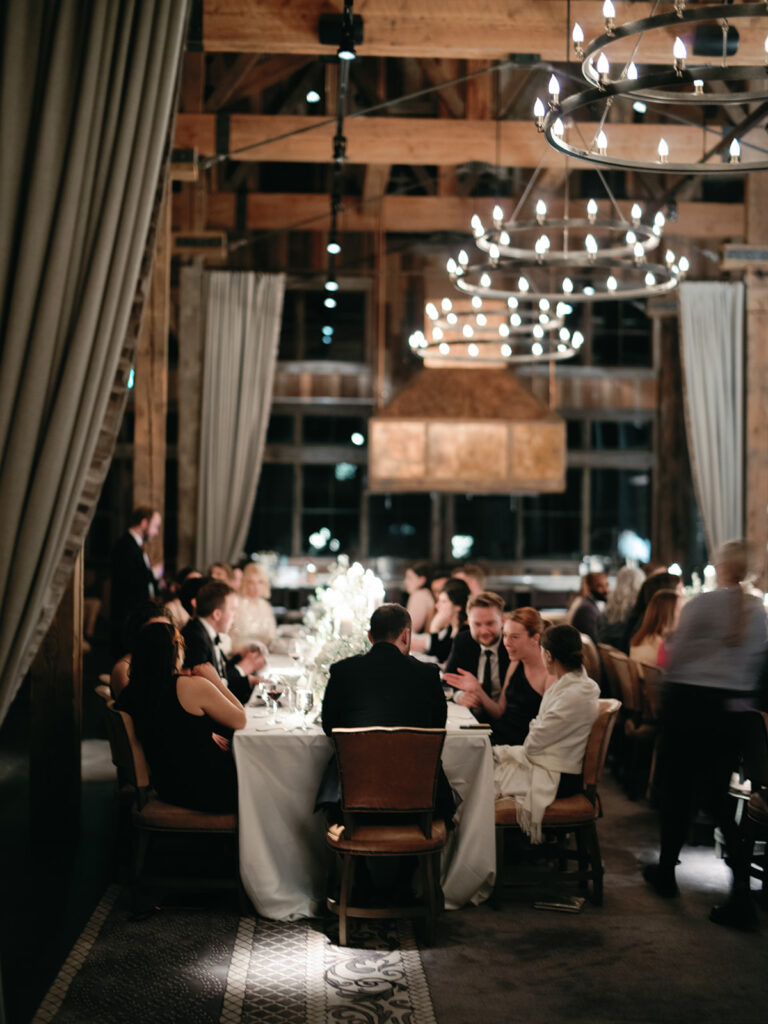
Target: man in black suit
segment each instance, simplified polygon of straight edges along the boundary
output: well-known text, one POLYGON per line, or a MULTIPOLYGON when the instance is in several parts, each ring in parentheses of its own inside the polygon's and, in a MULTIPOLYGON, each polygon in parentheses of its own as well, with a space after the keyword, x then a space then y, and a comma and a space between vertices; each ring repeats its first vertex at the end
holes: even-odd
POLYGON ((220 648, 220 634, 229 632, 237 612, 238 597, 232 588, 222 581, 212 580, 201 587, 196 596, 197 615, 188 622, 182 632, 185 643, 185 667, 193 669, 201 665, 210 664, 235 696, 244 704, 249 700, 252 684, 249 677, 260 670, 265 664, 265 659, 261 651, 244 648, 231 658, 226 658, 220 648))
POLYGON ((144 550, 145 543, 158 536, 162 520, 159 511, 146 507, 139 507, 132 512, 128 530, 118 540, 111 551, 111 569, 110 616, 112 653, 115 659, 126 653, 123 632, 126 618, 137 606, 156 596, 157 582, 155 572, 162 574, 162 564, 153 568, 144 550))
MULTIPOLYGON (((499 697, 509 665, 509 656, 501 640, 503 622, 504 600, 492 591, 470 595, 467 603, 468 629, 457 633, 444 672, 444 682, 457 688, 466 677, 475 677, 489 696, 496 701, 499 697)), ((481 706, 478 698, 467 692, 456 692, 456 702, 469 706, 480 720, 485 720, 484 714, 475 710, 481 706)))

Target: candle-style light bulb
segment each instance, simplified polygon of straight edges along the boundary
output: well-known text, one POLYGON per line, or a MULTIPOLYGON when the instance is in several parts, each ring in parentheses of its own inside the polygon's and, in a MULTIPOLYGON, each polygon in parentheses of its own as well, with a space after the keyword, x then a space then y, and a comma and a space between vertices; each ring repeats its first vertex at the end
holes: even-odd
POLYGON ((537 341, 532 344, 531 349, 532 354, 537 357, 543 355, 543 347, 540 342, 537 341))
POLYGON ((441 300, 441 307, 444 313, 450 312, 452 309, 452 301, 446 297, 441 300))
POLYGON ((458 254, 458 263, 462 266, 467 266, 469 262, 469 258, 467 252, 463 249, 461 249, 458 254))
POLYGON ((481 237, 484 233, 484 228, 481 220, 478 214, 473 214, 470 223, 473 233, 477 237, 481 237))
POLYGON ((654 219, 654 227, 658 228, 661 232, 665 226, 666 220, 664 213, 660 210, 655 213, 654 219))
POLYGON ((426 314, 430 319, 434 321, 439 318, 439 313, 436 306, 432 302, 426 303, 425 310, 426 314))
POLYGON ((630 211, 630 215, 633 225, 638 226, 640 223, 642 216, 642 209, 638 203, 634 203, 630 211))
POLYGON ((454 326, 457 322, 457 315, 453 312, 449 312, 446 318, 449 325, 454 326))
POLYGON ((501 323, 498 328, 498 332, 501 337, 508 337, 510 333, 509 325, 505 323, 501 323))
POLYGON ((597 242, 592 234, 587 234, 584 243, 587 253, 591 260, 594 260, 598 251, 598 246, 597 242))
POLYGON ((605 22, 605 26, 607 34, 612 34, 615 26, 615 20, 616 12, 612 0, 604 0, 602 11, 605 22))
POLYGON ((490 288, 492 283, 490 275, 486 272, 481 275, 480 281, 481 287, 486 288, 490 288))
POLYGON ((450 353, 450 347, 447 343, 443 342, 439 346, 439 354, 446 356, 450 353))
POLYGON ((547 207, 546 203, 543 199, 539 199, 536 204, 535 209, 536 220, 539 224, 543 224, 547 215, 547 207))
POLYGON ((695 95, 703 95, 703 88, 704 84, 703 80, 699 79, 695 79, 693 83, 695 95))
POLYGON ((684 256, 679 259, 678 265, 680 272, 681 276, 685 276, 690 268, 690 264, 687 257, 684 256))
POLYGON ((492 214, 492 218, 496 227, 499 228, 503 222, 504 218, 503 210, 500 205, 496 204, 493 209, 492 214))
POLYGON ((476 317, 476 322, 477 326, 481 327, 485 327, 487 324, 487 316, 483 313, 479 313, 476 317))
POLYGON ((606 132, 602 128, 597 137, 596 142, 598 153, 600 155, 606 155, 608 142, 606 132))
POLYGON ((656 278, 654 274, 649 271, 645 276, 644 280, 646 287, 652 287, 656 285, 656 278))
POLYGON ((660 163, 666 163, 668 159, 669 151, 668 145, 665 139, 661 138, 658 145, 657 150, 660 163))
POLYGON ((610 63, 605 53, 602 50, 597 61, 596 68, 598 75, 600 85, 606 85, 610 71, 610 63))
POLYGON ((519 304, 518 298, 514 296, 510 296, 507 300, 507 305, 509 309, 515 310, 518 308, 519 304))
POLYGON ((543 298, 539 300, 538 307, 541 311, 546 312, 550 310, 551 306, 550 302, 547 298, 543 298))
POLYGON ((606 281, 606 286, 607 290, 612 291, 616 291, 618 284, 617 279, 611 274, 606 281))
POLYGON ((544 328, 537 324, 532 329, 532 335, 538 339, 542 339, 544 336, 544 328))
POLYGON ((512 349, 509 344, 505 343, 505 344, 501 345, 500 350, 501 355, 506 358, 510 357, 512 354, 512 349))
POLYGON ((630 230, 626 232, 625 239, 627 245, 634 246, 637 241, 637 237, 634 231, 630 230))
POLYGON ((673 47, 674 69, 679 76, 685 67, 685 62, 687 55, 687 49, 683 41, 678 37, 676 37, 673 47))
POLYGON ((533 113, 536 126, 539 131, 543 130, 546 111, 545 106, 541 98, 537 97, 534 103, 533 109, 533 113))
POLYGON ((668 266, 672 266, 675 262, 675 256, 674 252, 670 249, 668 249, 665 254, 665 262, 668 266))
POLYGON ((735 164, 740 163, 741 157, 741 147, 738 139, 734 138, 730 144, 729 151, 730 163, 735 164))
POLYGON ((565 129, 563 121, 559 118, 557 118, 553 125, 552 130, 552 135, 558 138, 563 138, 565 129))
POLYGON ((515 327, 520 327, 522 324, 522 319, 519 313, 513 313, 510 318, 511 324, 515 327))
POLYGON ((473 329, 470 324, 465 324, 462 329, 462 333, 464 337, 469 338, 473 336, 473 329))
POLYGON ((449 274, 455 275, 457 270, 457 266, 456 262, 453 258, 449 258, 446 264, 446 268, 449 274))
POLYGON ((768 35, 766 35, 764 42, 764 50, 766 55, 765 58, 765 63, 768 64, 768 35))
POLYGON ((582 333, 578 330, 573 333, 572 340, 572 346, 576 349, 580 348, 584 342, 584 338, 582 333))
POLYGON ((489 256, 490 260, 494 263, 498 262, 500 256, 500 252, 499 247, 496 243, 491 243, 489 246, 489 256))
POLYGON ((530 284, 525 276, 521 276, 518 280, 518 291, 526 293, 530 290, 530 284))
POLYGON ((552 73, 548 85, 548 90, 553 104, 557 103, 560 93, 560 87, 559 82, 556 76, 552 73))
POLYGON ((472 308, 476 310, 482 308, 482 298, 478 295, 474 295, 471 300, 472 308))
POLYGON ((638 242, 634 245, 633 252, 634 259, 637 264, 644 262, 645 258, 645 251, 642 243, 638 242))
POLYGON ((564 294, 571 294, 574 288, 573 283, 570 278, 567 277, 562 280, 562 290, 564 294))
POLYGON ((569 328, 563 327, 559 330, 558 335, 561 341, 565 342, 569 342, 571 337, 569 328))
POLYGON ((443 330, 438 327, 434 327, 432 331, 432 336, 434 341, 438 341, 442 340, 443 336, 443 330))
POLYGON ((638 71, 636 66, 634 62, 630 62, 626 70, 626 79, 632 81, 636 81, 638 78, 638 71))
POLYGON ((577 21, 573 26, 572 35, 572 39, 577 58, 582 59, 584 54, 583 47, 584 38, 585 38, 583 29, 577 21))
POLYGON ((468 347, 468 354, 472 357, 477 357, 479 353, 478 345, 471 343, 468 347))
POLYGON ((587 203, 586 210, 588 219, 590 224, 594 223, 596 219, 598 211, 598 204, 594 198, 590 198, 587 203))

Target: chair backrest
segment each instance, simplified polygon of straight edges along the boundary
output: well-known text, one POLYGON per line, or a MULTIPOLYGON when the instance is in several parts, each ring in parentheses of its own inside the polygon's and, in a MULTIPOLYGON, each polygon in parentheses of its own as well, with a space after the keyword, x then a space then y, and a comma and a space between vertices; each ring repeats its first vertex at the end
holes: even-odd
POLYGON ((615 648, 608 644, 598 642, 597 646, 601 659, 603 671, 607 684, 607 689, 612 698, 621 700, 622 696, 619 681, 611 657, 611 652, 621 653, 615 648))
POLYGON ((601 680, 601 669, 600 656, 593 640, 588 634, 581 633, 582 646, 584 659, 584 666, 588 676, 600 686, 601 680))
POLYGON ((625 653, 615 650, 610 650, 609 656, 618 680, 621 694, 621 699, 626 711, 638 714, 641 710, 641 696, 639 676, 637 665, 625 653))
POLYGON ((597 716, 593 724, 587 744, 583 762, 583 780, 585 793, 593 803, 596 798, 597 786, 601 778, 611 736, 621 703, 617 700, 612 698, 604 698, 599 700, 599 708, 597 716))
POLYGON ((147 762, 141 745, 136 735, 133 721, 131 715, 114 707, 114 701, 110 700, 107 705, 107 728, 113 763, 117 767, 119 781, 134 786, 138 792, 147 790, 150 782, 147 762))
POLYGON ((641 686, 643 702, 643 717, 649 721, 657 721, 660 713, 661 695, 661 679, 662 673, 659 666, 646 663, 640 663, 642 681, 641 686))
POLYGON ((332 733, 339 771, 343 812, 428 813, 434 809, 438 771, 445 734, 445 729, 425 729, 410 727, 370 727, 353 729, 334 729, 332 733))

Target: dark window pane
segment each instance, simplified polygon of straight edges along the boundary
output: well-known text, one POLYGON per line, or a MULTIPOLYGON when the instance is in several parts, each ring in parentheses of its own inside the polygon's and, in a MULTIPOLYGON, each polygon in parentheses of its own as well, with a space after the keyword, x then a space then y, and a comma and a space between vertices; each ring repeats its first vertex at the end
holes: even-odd
POLYGON ((346 291, 336 293, 337 307, 331 310, 325 307, 324 302, 329 293, 323 290, 313 291, 286 291, 284 303, 278 359, 334 360, 360 362, 365 361, 365 325, 366 293, 346 291))
POLYGON ((273 414, 270 418, 268 426, 266 439, 267 443, 279 443, 288 444, 293 443, 293 438, 294 418, 289 415, 285 415, 273 414))
POLYGON ((366 423, 362 418, 354 417, 320 416, 303 416, 302 440, 304 444, 354 444, 362 448, 367 440, 367 430, 366 423), (357 443, 361 438, 362 444, 357 443))
POLYGON ((293 504, 293 466, 276 464, 265 464, 262 468, 250 529, 246 545, 247 551, 272 550, 285 554, 291 554, 291 516, 293 504))
POLYGON ((372 495, 369 500, 369 517, 370 529, 369 552, 371 556, 389 556, 422 559, 428 555, 430 544, 430 498, 428 494, 398 494, 394 495, 372 495))
POLYGON ((523 499, 524 532, 523 553, 525 557, 555 557, 578 558, 580 545, 581 513, 581 489, 582 471, 576 467, 566 471, 566 489, 564 493, 527 496, 523 499))
POLYGON ((517 499, 506 495, 485 495, 481 496, 463 495, 454 498, 454 537, 452 541, 452 553, 454 558, 513 558, 515 554, 516 534, 517 499))
POLYGON ((303 482, 302 549, 307 553, 332 553, 343 552, 354 555, 359 544, 360 501, 363 482, 363 474, 361 468, 344 463, 337 466, 302 466, 303 482))
POLYGON ((591 496, 592 518, 590 541, 590 553, 614 556, 618 553, 618 538, 623 531, 632 531, 645 540, 650 539, 650 519, 651 475, 649 471, 616 470, 612 469, 596 469, 591 471, 591 496))
POLYGON ((618 366, 652 366, 651 322, 644 310, 632 302, 600 302, 593 305, 592 319, 593 325, 593 361, 595 365, 618 366))
POLYGON ((591 448, 596 449, 646 450, 651 450, 652 444, 652 425, 650 421, 631 422, 593 421, 591 425, 591 448))

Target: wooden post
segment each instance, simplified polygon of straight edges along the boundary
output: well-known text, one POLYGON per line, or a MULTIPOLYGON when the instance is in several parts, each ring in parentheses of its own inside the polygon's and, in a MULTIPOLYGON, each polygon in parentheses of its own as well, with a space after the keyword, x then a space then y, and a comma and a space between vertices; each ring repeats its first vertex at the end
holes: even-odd
POLYGON ((180 296, 178 344, 179 352, 177 376, 178 400, 177 484, 178 488, 177 515, 177 568, 194 564, 197 527, 198 478, 204 325, 205 315, 203 301, 203 261, 199 258, 193 264, 180 268, 180 296))
MULTIPOLYGON (((134 438, 133 507, 150 506, 165 515, 165 481, 168 360, 168 340, 170 315, 171 204, 167 185, 158 220, 157 244, 150 291, 142 322, 137 351, 134 396, 135 407, 134 438)), ((162 527, 160 534, 150 544, 148 552, 153 563, 164 560, 162 527)))
POLYGON ((30 828, 33 842, 48 842, 71 838, 79 829, 81 774, 83 594, 83 555, 82 548, 76 560, 72 576, 49 630, 39 649, 30 671, 31 697, 30 726, 30 828))

